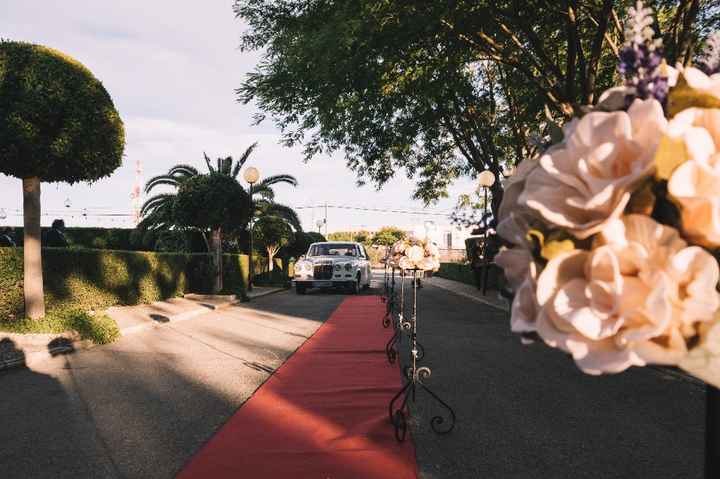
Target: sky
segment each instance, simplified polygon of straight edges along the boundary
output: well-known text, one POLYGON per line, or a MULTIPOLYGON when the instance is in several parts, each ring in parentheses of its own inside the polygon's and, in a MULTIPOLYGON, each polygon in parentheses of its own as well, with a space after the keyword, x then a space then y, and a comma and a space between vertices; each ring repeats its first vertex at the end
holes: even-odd
MULTIPOLYGON (((354 230, 392 225, 409 229, 430 219, 444 225, 458 195, 474 189, 471 180, 460 180, 450 189, 450 197, 426 208, 420 201, 412 200, 413 183, 401 172, 378 192, 373 185, 357 187, 355 173, 348 169, 341 154, 317 157, 304 164, 300 148, 288 148, 279 144, 280 132, 269 121, 253 127, 252 118, 256 106, 237 103, 235 90, 260 59, 260 53, 239 51, 240 36, 247 26, 233 15, 231 0, 133 0, 111 1, 83 0, 1 0, 0 5, 0 38, 44 44, 73 56, 89 68, 109 91, 126 127, 126 147, 122 166, 110 177, 91 184, 42 184, 43 225, 49 225, 54 218, 64 218, 68 226, 132 226, 130 193, 135 182, 137 161, 141 161, 143 180, 165 172, 176 163, 188 163, 205 171, 204 152, 211 158, 240 155, 253 141, 260 144, 246 165, 258 167, 262 177, 287 172, 299 180, 297 189, 284 184, 276 187, 276 201, 297 208, 305 230, 317 230, 317 221, 325 217, 325 207, 310 207, 327 204, 327 231, 354 230), (402 212, 362 211, 357 208, 402 212)), ((22 200, 21 180, 0 174, 0 225, 21 225, 22 200)))

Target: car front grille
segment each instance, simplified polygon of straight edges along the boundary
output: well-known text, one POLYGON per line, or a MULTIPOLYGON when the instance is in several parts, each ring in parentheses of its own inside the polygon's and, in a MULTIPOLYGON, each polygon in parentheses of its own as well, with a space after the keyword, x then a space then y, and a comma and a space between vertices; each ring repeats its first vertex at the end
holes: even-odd
POLYGON ((319 264, 314 266, 314 279, 323 280, 327 280, 332 279, 333 273, 333 264, 319 264))

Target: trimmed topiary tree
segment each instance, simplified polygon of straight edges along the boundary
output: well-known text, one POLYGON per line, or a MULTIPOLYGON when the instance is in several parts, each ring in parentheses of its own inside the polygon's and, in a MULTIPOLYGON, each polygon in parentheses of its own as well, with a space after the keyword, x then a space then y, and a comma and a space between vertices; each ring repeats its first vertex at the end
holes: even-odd
POLYGON ((40 182, 68 182, 92 181, 108 176, 120 166, 124 147, 124 127, 110 96, 101 83, 79 62, 60 52, 43 46, 11 41, 0 41, 0 172, 22 179, 24 216, 24 281, 25 315, 33 319, 43 317, 45 312, 42 271, 40 219, 41 213, 40 182))
POLYGON ((213 254, 214 277, 213 292, 217 293, 223 289, 222 276, 222 233, 235 231, 244 228, 248 222, 250 208, 248 195, 240 184, 232 177, 217 173, 193 176, 180 183, 173 207, 173 213, 177 222, 182 226, 197 228, 203 230, 211 229, 211 247, 213 254))
POLYGON ((280 249, 288 244, 293 237, 293 233, 289 224, 285 219, 274 216, 262 216, 255 224, 253 228, 253 233, 257 239, 259 245, 265 249, 268 255, 269 272, 272 272, 274 267, 274 258, 280 249))

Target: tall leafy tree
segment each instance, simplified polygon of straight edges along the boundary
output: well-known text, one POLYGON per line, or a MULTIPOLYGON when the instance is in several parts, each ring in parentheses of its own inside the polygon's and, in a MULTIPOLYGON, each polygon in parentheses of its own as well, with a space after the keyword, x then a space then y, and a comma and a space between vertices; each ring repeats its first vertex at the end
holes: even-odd
MULTIPOLYGON (((215 290, 222 289, 222 232, 231 233, 236 232, 238 226, 245 227, 249 222, 252 213, 252 217, 269 214, 284 218, 298 230, 302 229, 297 215, 292 208, 275 202, 273 186, 282 183, 297 186, 297 181, 292 175, 282 174, 267 177, 246 190, 238 179, 239 173, 257 146, 254 142, 236 161, 232 157, 218 158, 214 164, 207 155, 203 155, 209 172, 202 173, 192 165, 180 164, 173 167, 166 173, 153 177, 146 183, 145 192, 149 193, 157 188, 164 187, 172 190, 155 194, 146 200, 141 209, 143 219, 139 225, 141 229, 194 229, 202 232, 208 251, 213 252, 215 275, 215 290), (225 192, 229 195, 224 200, 215 193, 210 201, 209 192, 203 192, 199 182, 193 189, 192 199, 180 205, 178 194, 186 184, 195 184, 198 177, 216 177, 227 178, 219 192, 225 192), (208 220, 211 211, 222 212, 223 222, 208 220), (208 203, 203 205, 195 200, 206 196, 208 203), (243 201, 244 205, 227 205, 233 201, 243 201), (247 205, 248 197, 252 193, 252 205, 247 205), (245 200, 239 197, 238 187, 243 192, 245 200), (203 211, 202 215, 194 215, 198 211, 203 211), (206 237, 209 231, 211 240, 206 237), (229 187, 232 182, 236 188, 229 187), (193 207, 186 211, 188 205, 193 207)), ((215 180, 214 184, 219 188, 220 180, 215 180)))
POLYGON ((45 311, 41 248, 41 182, 65 182, 94 181, 109 175, 120 166, 125 144, 123 124, 110 96, 98 79, 78 61, 58 51, 38 45, 0 40, 0 172, 22 179, 24 214, 24 279, 25 313, 31 319, 43 318, 45 311))
POLYGON ((223 289, 222 262, 222 232, 229 233, 244 228, 247 224, 250 218, 249 212, 250 208, 248 195, 238 182, 231 177, 215 171, 209 174, 192 176, 180 184, 173 205, 173 216, 177 224, 183 227, 197 228, 202 231, 211 230, 214 275, 213 292, 217 293, 223 289))
POLYGON ((284 219, 276 216, 268 215, 260 217, 253 227, 253 232, 260 246, 265 249, 268 256, 268 265, 269 271, 273 271, 274 267, 274 259, 280 249, 288 245, 293 238, 293 232, 288 222, 284 219))
POLYGON ((390 226, 381 228, 373 237, 372 242, 376 244, 387 246, 391 246, 397 241, 403 239, 407 236, 406 232, 396 227, 392 227, 390 226))
MULTIPOLYGON (((159 188, 165 187, 171 190, 154 194, 146 200, 141 209, 142 220, 139 226, 142 229, 165 229, 178 227, 174 212, 174 206, 177 190, 182 183, 195 176, 203 174, 194 165, 180 164, 173 167, 166 173, 153 177, 146 184, 144 191, 148 194, 159 188)), ((272 214, 286 218, 296 229, 302 229, 297 215, 292 208, 275 202, 274 186, 283 183, 297 186, 297 179, 291 175, 281 174, 264 178, 252 187, 253 201, 253 215, 272 214)), ((232 157, 218 158, 214 165, 208 156, 204 157, 209 173, 217 173, 231 178, 244 186, 238 179, 239 174, 248 159, 257 146, 257 142, 246 149, 236 161, 232 157)), ((237 218, 237 222, 247 223, 247 218, 237 218)), ((247 194, 251 193, 248 187, 247 194)))
MULTIPOLYGON (((338 1, 236 0, 235 11, 250 26, 242 38, 242 49, 263 51, 263 58, 238 89, 239 100, 259 105, 258 123, 269 117, 282 129, 286 145, 303 143, 306 160, 322 152, 342 151, 350 168, 357 172, 360 183, 369 180, 380 186, 402 169, 417 181, 416 197, 430 202, 446 194, 447 185, 456 177, 490 169, 498 179, 504 167, 533 154, 551 132, 550 124, 582 110, 580 106, 596 102, 600 92, 616 82, 616 59, 623 36, 622 19, 630 2, 618 0, 455 0, 444 2, 404 2, 397 0, 342 0, 338 1)), ((717 20, 717 9, 710 0, 655 0, 653 7, 664 9, 658 29, 669 27, 674 33, 665 39, 675 58, 685 58, 717 20)), ((492 208, 496 211, 502 195, 502 184, 498 180, 492 188, 492 208)))

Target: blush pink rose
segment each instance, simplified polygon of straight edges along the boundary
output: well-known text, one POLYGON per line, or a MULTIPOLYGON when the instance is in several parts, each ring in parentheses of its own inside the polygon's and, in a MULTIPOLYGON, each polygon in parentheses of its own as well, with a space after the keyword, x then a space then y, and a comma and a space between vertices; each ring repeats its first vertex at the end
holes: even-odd
POLYGON ((678 364, 687 354, 687 341, 697 335, 701 324, 712 321, 720 303, 716 287, 720 274, 716 260, 704 249, 686 244, 675 229, 657 223, 647 216, 630 215, 608 224, 599 237, 599 245, 591 251, 577 250, 559 255, 548 263, 537 280, 537 303, 540 309, 537 321, 537 332, 547 344, 570 353, 579 367, 588 374, 616 373, 634 365, 659 364, 678 364))
POLYGON ((632 190, 654 171, 654 153, 662 133, 667 124, 661 104, 654 100, 635 100, 627 112, 592 112, 585 115, 571 130, 562 143, 549 149, 539 160, 540 167, 530 173, 518 201, 537 211, 547 222, 569 231, 578 238, 586 238, 601 231, 608 223, 621 215, 630 198, 632 190))
POLYGON ((689 108, 676 115, 668 125, 667 136, 674 140, 681 142, 689 159, 676 168, 668 182, 668 191, 680 206, 682 217, 682 229, 686 236, 693 242, 709 247, 720 247, 720 109, 711 109, 689 108))

